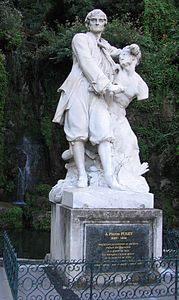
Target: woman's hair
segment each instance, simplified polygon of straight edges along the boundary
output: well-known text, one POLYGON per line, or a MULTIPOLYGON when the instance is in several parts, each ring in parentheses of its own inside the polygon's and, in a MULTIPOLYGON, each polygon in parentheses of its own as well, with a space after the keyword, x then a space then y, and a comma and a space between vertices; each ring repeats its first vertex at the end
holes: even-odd
POLYGON ((87 14, 87 15, 85 19, 85 26, 88 27, 90 19, 95 17, 99 15, 100 15, 104 18, 105 22, 105 26, 107 23, 107 18, 106 14, 101 10, 99 9, 95 9, 91 11, 87 14))
POLYGON ((127 52, 133 56, 136 57, 137 61, 137 65, 138 65, 141 59, 141 52, 140 47, 136 44, 133 44, 129 45, 123 48, 122 50, 123 52, 123 50, 127 52))

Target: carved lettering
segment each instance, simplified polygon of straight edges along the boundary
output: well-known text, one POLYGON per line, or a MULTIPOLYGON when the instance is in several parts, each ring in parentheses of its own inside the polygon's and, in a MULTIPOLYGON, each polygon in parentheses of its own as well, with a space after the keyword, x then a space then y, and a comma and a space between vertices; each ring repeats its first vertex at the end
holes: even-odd
POLYGON ((138 224, 126 225, 128 224, 114 225, 112 224, 108 225, 92 224, 86 226, 86 256, 87 260, 105 261, 110 262, 122 260, 130 260, 130 261, 142 258, 148 257, 149 253, 149 225, 147 224, 140 225, 138 224))

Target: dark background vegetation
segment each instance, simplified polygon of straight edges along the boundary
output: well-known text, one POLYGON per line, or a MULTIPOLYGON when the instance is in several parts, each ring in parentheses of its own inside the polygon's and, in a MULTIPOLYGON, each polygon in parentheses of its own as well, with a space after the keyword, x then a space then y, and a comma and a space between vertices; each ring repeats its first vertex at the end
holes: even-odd
POLYGON ((179 30, 178 20, 179 12, 179 5, 177 0, 119 0, 114 1, 106 0, 97 1, 93 0, 42 0, 5 0, 0 2, 0 145, 0 201, 10 202, 17 201, 18 170, 25 166, 26 158, 19 146, 24 138, 28 139, 37 156, 31 171, 33 180, 26 190, 25 199, 26 205, 22 213, 21 209, 12 207, 9 215, 4 216, 11 226, 23 226, 16 220, 25 220, 26 226, 32 226, 37 229, 49 229, 49 220, 45 212, 49 210, 48 197, 48 192, 58 179, 65 177, 64 163, 61 158, 61 154, 67 147, 62 127, 51 123, 57 105, 59 96, 56 91, 70 71, 72 61, 71 54, 71 39, 76 32, 85 31, 83 20, 90 9, 100 8, 107 14, 109 21, 104 37, 112 44, 120 48, 131 43, 138 43, 142 51, 142 61, 138 70, 147 83, 150 89, 150 96, 148 101, 139 102, 134 101, 128 110, 128 116, 131 125, 138 137, 141 153, 141 161, 149 161, 150 171, 146 176, 152 191, 155 195, 155 207, 163 209, 164 213, 164 228, 179 227, 179 92, 178 52, 179 30), (45 220, 41 215, 44 210, 45 220))

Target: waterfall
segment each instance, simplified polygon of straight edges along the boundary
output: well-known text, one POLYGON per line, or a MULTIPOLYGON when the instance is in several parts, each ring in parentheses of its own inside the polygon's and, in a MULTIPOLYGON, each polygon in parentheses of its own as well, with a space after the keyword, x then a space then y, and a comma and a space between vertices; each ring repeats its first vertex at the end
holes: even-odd
POLYGON ((18 169, 18 174, 17 189, 17 196, 16 203, 22 204, 20 203, 24 204, 25 187, 25 168, 22 170, 19 166, 18 169))
POLYGON ((17 189, 17 195, 16 202, 14 203, 21 205, 25 204, 24 201, 25 194, 28 189, 32 184, 33 182, 32 178, 31 169, 33 164, 34 158, 35 160, 34 153, 35 153, 34 148, 31 142, 27 137, 23 137, 22 143, 16 148, 22 152, 20 153, 24 155, 24 162, 23 166, 19 166, 18 169, 17 189))

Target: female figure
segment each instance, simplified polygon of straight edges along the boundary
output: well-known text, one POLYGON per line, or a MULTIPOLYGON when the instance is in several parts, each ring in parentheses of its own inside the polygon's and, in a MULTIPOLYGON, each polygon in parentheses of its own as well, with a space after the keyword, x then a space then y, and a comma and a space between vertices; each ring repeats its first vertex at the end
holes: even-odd
POLYGON ((129 190, 139 192, 148 192, 149 188, 145 178, 140 176, 148 171, 148 164, 146 163, 141 164, 139 156, 139 150, 137 138, 131 128, 126 116, 126 109, 130 103, 135 97, 138 100, 143 100, 148 98, 148 86, 141 77, 135 70, 136 65, 138 64, 141 57, 141 52, 139 46, 133 43, 132 45, 124 47, 119 54, 119 70, 114 80, 114 84, 120 83, 124 88, 124 92, 122 93, 115 94, 110 106, 110 112, 114 138, 113 149, 113 167, 115 176, 122 190, 129 190))

